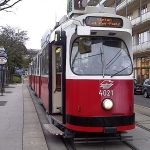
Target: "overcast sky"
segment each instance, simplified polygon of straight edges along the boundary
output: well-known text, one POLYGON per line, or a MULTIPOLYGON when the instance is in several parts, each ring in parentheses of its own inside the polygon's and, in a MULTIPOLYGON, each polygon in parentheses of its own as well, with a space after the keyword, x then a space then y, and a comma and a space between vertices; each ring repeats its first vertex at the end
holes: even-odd
POLYGON ((56 19, 58 21, 64 15, 66 15, 67 4, 67 0, 22 0, 22 1, 15 5, 11 13, 9 12, 0 11, 0 26, 11 25, 9 26, 16 27, 20 27, 22 31, 23 30, 28 32, 28 36, 30 39, 31 40, 27 41, 26 46, 28 49, 40 49, 40 44, 41 38, 45 32, 48 28, 52 28, 55 24, 56 19))

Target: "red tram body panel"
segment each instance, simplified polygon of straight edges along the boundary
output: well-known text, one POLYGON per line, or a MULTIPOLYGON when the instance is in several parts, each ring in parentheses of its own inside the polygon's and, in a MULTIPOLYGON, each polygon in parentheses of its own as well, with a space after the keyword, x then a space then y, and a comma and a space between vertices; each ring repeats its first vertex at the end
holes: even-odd
POLYGON ((34 91, 35 89, 35 75, 32 75, 31 78, 31 87, 34 91))
POLYGON ((67 80, 66 87, 67 91, 66 92, 67 97, 66 99, 67 103, 66 108, 67 114, 70 118, 70 124, 65 125, 70 129, 73 129, 78 131, 91 132, 103 132, 104 128, 100 126, 104 123, 97 124, 96 119, 99 121, 96 117, 99 116, 104 117, 108 117, 110 120, 110 123, 106 120, 99 120, 102 121, 107 121, 108 125, 109 126, 113 124, 113 122, 115 126, 120 119, 120 122, 123 121, 122 117, 125 116, 126 117, 124 121, 129 122, 127 123, 126 123, 121 126, 121 124, 117 126, 117 131, 133 129, 134 128, 133 121, 134 116, 133 89, 133 81, 131 80, 83 80, 67 80), (114 107, 113 109, 109 111, 102 109, 102 100, 109 97, 113 100, 114 100, 114 107), (82 123, 86 121, 87 120, 88 121, 90 126, 95 123, 94 128, 86 126, 88 124, 87 122, 83 126, 79 124, 80 125, 71 125, 75 120, 78 122, 82 122, 82 123), (112 84, 110 88, 108 89, 104 89, 102 88, 106 85, 104 84, 112 84), (71 116, 73 121, 71 124, 71 116), (110 117, 114 117, 114 119, 110 119, 111 118, 110 117), (90 121, 90 119, 91 115, 92 117, 90 121), (75 89, 77 90, 72 90, 75 89), (94 120, 95 117, 95 121, 94 120))
POLYGON ((35 90, 36 94, 40 99, 41 95, 41 77, 39 76, 35 76, 35 90))
POLYGON ((48 78, 46 77, 41 77, 41 93, 42 93, 40 98, 43 105, 46 110, 47 113, 49 109, 49 103, 48 98, 49 100, 48 94, 49 96, 48 87, 48 78))

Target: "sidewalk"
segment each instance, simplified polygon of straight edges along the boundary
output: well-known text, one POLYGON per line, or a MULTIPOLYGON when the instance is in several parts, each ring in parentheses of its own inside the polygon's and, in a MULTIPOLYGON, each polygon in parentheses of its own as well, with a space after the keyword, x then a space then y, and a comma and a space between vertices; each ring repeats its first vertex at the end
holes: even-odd
POLYGON ((48 150, 44 135, 42 129, 39 119, 29 92, 28 89, 27 84, 28 84, 26 79, 23 84, 19 84, 9 85, 9 88, 5 88, 5 92, 2 97, 0 94, 0 150, 48 150))

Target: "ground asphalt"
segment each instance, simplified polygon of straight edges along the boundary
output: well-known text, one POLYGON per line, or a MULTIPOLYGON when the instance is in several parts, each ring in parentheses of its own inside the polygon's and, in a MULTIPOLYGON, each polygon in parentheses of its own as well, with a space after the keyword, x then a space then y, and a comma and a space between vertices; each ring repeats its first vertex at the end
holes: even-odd
POLYGON ((9 86, 5 88, 5 91, 2 96, 0 93, 0 150, 48 150, 48 149, 44 135, 36 110, 29 91, 27 81, 26 82, 26 83, 15 84, 9 85, 9 86))

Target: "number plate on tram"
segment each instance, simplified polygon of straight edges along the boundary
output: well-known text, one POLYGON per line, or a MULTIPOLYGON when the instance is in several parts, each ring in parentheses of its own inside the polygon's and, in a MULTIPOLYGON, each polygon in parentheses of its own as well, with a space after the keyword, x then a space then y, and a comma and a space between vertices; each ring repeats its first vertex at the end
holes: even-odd
POLYGON ((99 93, 99 95, 104 96, 113 96, 114 92, 113 90, 100 90, 99 93))

